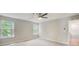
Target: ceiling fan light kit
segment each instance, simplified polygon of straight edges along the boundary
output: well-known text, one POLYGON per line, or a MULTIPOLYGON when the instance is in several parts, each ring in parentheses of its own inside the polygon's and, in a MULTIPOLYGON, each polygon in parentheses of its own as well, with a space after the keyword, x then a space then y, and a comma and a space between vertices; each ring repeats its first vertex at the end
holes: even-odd
POLYGON ((43 18, 39 17, 38 20, 41 20, 43 18))

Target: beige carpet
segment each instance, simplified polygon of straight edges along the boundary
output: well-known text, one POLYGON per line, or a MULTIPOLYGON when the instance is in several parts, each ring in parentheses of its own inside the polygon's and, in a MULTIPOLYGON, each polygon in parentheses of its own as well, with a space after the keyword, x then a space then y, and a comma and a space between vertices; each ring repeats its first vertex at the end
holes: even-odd
POLYGON ((35 39, 28 41, 24 42, 16 43, 8 45, 9 46, 61 46, 63 44, 60 44, 53 42, 45 40, 39 39, 35 39))

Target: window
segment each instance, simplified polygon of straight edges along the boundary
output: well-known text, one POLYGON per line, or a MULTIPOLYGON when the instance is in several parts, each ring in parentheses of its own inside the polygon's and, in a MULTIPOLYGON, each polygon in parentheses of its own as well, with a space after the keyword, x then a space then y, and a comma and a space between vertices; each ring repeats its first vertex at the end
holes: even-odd
POLYGON ((35 23, 34 25, 33 23, 33 33, 34 35, 38 35, 39 33, 39 24, 35 23))
POLYGON ((14 22, 10 20, 0 20, 0 38, 10 38, 14 37, 14 22))

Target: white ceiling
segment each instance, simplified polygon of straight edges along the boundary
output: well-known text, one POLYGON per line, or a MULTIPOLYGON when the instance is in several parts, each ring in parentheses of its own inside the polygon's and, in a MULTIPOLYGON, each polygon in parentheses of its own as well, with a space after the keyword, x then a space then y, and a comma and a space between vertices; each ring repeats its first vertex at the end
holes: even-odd
POLYGON ((31 21, 40 23, 41 22, 48 21, 49 20, 53 20, 61 18, 68 17, 74 15, 76 14, 74 13, 49 13, 47 14, 49 15, 45 16, 49 18, 45 19, 38 20, 38 17, 36 17, 32 14, 34 13, 0 13, 0 15, 6 16, 19 19, 31 21))

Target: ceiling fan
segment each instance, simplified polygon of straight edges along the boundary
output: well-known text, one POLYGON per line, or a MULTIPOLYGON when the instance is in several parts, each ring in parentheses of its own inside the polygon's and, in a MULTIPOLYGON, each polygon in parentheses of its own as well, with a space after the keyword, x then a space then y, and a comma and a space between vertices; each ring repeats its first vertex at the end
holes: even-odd
POLYGON ((49 18, 45 16, 49 14, 47 13, 33 13, 33 15, 37 16, 39 19, 44 18, 49 18))

